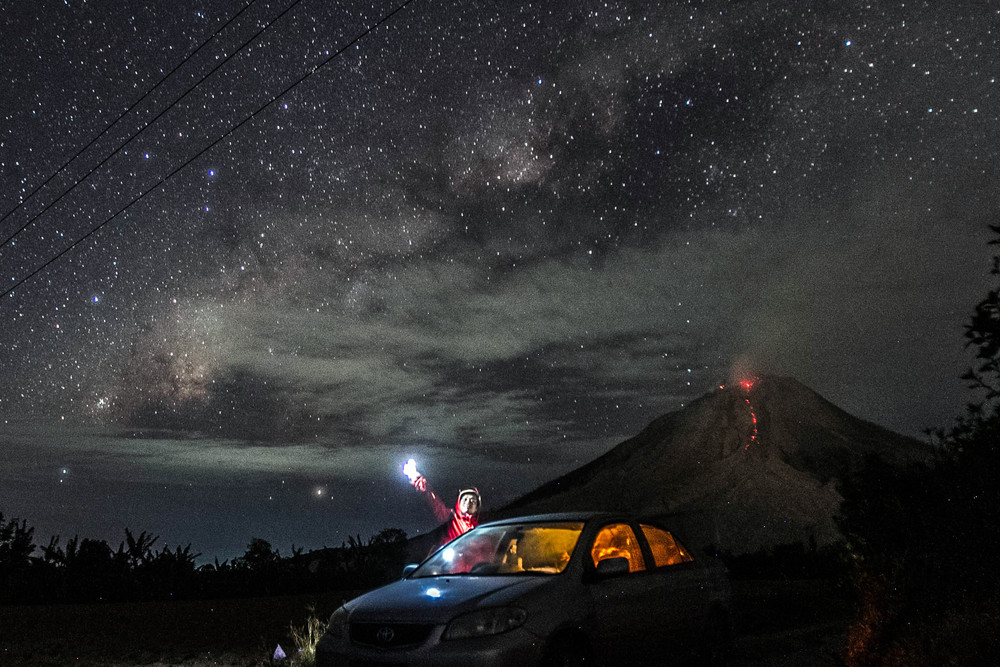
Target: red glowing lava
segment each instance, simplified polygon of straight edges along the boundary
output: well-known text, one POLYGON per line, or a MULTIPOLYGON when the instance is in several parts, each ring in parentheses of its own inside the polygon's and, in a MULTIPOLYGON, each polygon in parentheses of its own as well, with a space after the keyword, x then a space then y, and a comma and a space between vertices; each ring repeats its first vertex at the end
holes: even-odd
MULTIPOLYGON (((747 392, 747 396, 744 400, 748 407, 751 419, 752 427, 749 440, 744 447, 744 450, 748 450, 750 446, 757 438, 758 434, 757 417, 753 406, 750 401, 749 394, 754 385, 759 378, 755 377, 751 379, 740 380, 736 383, 747 392)), ((724 390, 727 385, 720 384, 718 389, 724 390)))
POLYGON ((757 378, 739 381, 739 384, 749 395, 744 400, 748 406, 750 413, 752 425, 752 429, 749 440, 743 449, 748 450, 750 446, 756 439, 758 435, 757 418, 753 406, 750 401, 749 394, 757 378))

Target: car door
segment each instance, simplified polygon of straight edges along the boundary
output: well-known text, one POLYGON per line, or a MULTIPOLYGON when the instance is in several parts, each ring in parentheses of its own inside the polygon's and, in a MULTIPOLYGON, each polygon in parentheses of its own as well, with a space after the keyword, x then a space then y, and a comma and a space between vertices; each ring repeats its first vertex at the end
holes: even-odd
POLYGON ((591 615, 590 633, 594 649, 600 662, 612 664, 636 664, 643 657, 647 634, 654 628, 653 622, 644 611, 655 601, 649 590, 649 574, 642 546, 633 526, 625 522, 612 522, 600 527, 588 547, 585 579, 591 615), (611 558, 624 558, 628 560, 628 571, 614 576, 598 576, 597 567, 600 562, 611 558))
POLYGON ((704 628, 707 614, 708 590, 705 570, 670 532, 660 527, 641 523, 637 532, 644 547, 648 549, 646 555, 650 562, 645 579, 645 589, 642 603, 649 623, 647 627, 648 637, 659 649, 668 652, 690 650, 704 628))

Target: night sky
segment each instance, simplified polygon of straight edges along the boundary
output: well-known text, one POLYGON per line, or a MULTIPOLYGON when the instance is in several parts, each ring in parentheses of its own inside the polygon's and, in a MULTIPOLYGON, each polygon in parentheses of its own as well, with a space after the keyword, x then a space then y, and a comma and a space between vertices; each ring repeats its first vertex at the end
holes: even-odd
POLYGON ((157 546, 190 544, 204 559, 240 556, 253 536, 288 554, 399 526, 412 535, 434 527, 434 519, 400 471, 411 455, 443 497, 476 484, 488 510, 584 463, 735 375, 767 372, 793 376, 850 413, 909 435, 951 423, 971 398, 959 376, 970 364, 962 327, 990 284, 987 223, 996 224, 1000 135, 1000 11, 983 2, 554 2, 413 0, 369 35, 366 30, 404 2, 183 0, 139 4, 121 0, 3 1, 0 109, 0 310, 0 513, 27 519, 42 544, 53 534, 122 541, 125 527, 161 536, 157 546), (40 186, 131 106, 130 112, 39 191, 40 186), (20 282, 94 229, 92 234, 32 277, 20 282))

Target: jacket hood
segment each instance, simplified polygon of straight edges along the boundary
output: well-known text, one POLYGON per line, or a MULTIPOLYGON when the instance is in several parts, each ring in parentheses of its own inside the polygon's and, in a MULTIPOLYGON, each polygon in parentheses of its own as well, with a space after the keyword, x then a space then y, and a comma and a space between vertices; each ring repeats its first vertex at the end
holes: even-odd
POLYGON ((476 498, 477 504, 477 511, 471 516, 476 517, 478 516, 482 506, 481 496, 477 488, 472 487, 470 488, 466 488, 459 490, 456 499, 454 509, 456 516, 469 516, 471 515, 465 515, 461 512, 460 505, 462 497, 467 494, 472 495, 476 498))

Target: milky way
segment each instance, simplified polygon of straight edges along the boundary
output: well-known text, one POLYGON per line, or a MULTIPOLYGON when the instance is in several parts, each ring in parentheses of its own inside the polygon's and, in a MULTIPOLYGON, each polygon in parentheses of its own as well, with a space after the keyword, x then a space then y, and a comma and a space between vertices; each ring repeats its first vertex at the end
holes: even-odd
POLYGON ((137 9, 130 2, 13 3, 0 14, 5 42, 0 110, 0 216, 0 280, 13 290, 0 298, 0 512, 29 519, 41 533, 121 539, 125 525, 210 554, 235 555, 256 535, 281 547, 339 545, 346 535, 398 525, 412 534, 432 526, 398 468, 411 455, 440 490, 476 483, 488 508, 593 458, 662 415, 746 371, 792 375, 849 412, 910 435, 951 422, 968 398, 959 376, 968 364, 961 328, 989 284, 988 222, 995 222, 1000 60, 996 11, 984 3, 562 2, 411 2, 368 35, 364 32, 403 2, 256 1, 185 63, 247 3, 185 0, 137 9), (136 107, 37 193, 28 196, 130 106, 136 107), (94 234, 19 286, 20 281, 93 229, 94 234))

